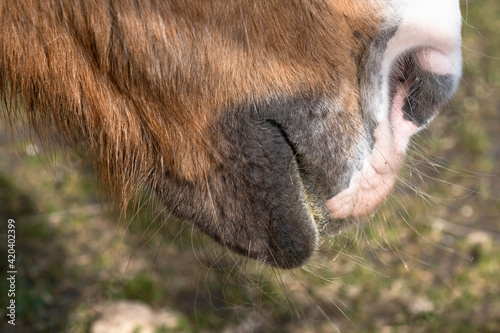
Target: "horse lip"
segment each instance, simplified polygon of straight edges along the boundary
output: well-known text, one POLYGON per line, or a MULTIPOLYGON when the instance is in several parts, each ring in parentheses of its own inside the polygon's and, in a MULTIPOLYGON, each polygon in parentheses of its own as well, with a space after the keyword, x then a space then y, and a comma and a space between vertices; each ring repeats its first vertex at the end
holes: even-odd
MULTIPOLYGON (((328 210, 324 202, 324 200, 320 199, 315 190, 312 188, 314 184, 308 181, 306 168, 303 167, 303 163, 301 160, 301 155, 297 150, 296 146, 290 138, 285 127, 274 119, 266 119, 271 125, 277 128, 289 147, 293 153, 293 160, 297 166, 297 177, 300 181, 300 184, 295 184, 300 190, 304 199, 306 207, 310 215, 318 226, 323 223, 329 216, 328 210)), ((291 170, 287 170, 287 172, 292 172, 291 170)))

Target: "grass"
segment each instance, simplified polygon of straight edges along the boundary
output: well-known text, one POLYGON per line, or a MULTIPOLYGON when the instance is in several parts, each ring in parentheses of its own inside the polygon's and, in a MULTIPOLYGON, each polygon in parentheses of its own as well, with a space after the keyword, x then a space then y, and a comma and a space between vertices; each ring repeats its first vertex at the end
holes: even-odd
MULTIPOLYGON (((148 203, 136 214, 116 223, 105 201, 99 197, 94 177, 84 166, 78 154, 55 158, 52 153, 42 159, 32 154, 33 148, 29 142, 18 142, 13 148, 5 141, 1 142, 0 177, 0 217, 16 219, 18 331, 49 332, 87 332, 98 315, 98 307, 107 301, 124 299, 144 301, 154 309, 169 309, 178 318, 175 328, 157 328, 158 332, 268 331, 273 332, 395 332, 500 332, 500 256, 500 171, 498 165, 500 146, 497 135, 500 124, 500 34, 500 3, 496 0, 468 1, 463 11, 468 23, 464 27, 464 77, 456 99, 443 111, 443 115, 416 140, 400 185, 393 196, 366 228, 324 241, 315 261, 304 268, 289 272, 278 272, 227 252, 182 222, 171 220, 162 226, 166 216, 155 213, 154 203, 148 203)), ((5 230, 0 228, 2 253, 6 253, 5 230)), ((6 279, 0 279, 0 290, 7 290, 6 279)), ((0 297, 0 310, 5 308, 5 297, 0 297)), ((0 330, 7 328, 3 313, 0 330)), ((6 263, 1 260, 0 271, 6 272, 6 263)))

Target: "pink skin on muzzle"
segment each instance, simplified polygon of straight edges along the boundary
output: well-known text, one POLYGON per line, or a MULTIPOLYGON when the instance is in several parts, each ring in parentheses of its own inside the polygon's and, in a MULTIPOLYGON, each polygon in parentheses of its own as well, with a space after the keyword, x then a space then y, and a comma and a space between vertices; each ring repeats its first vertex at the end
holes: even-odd
POLYGON ((411 136, 419 129, 414 122, 404 119, 403 107, 407 96, 408 87, 401 85, 396 90, 391 109, 390 123, 386 122, 379 124, 374 133, 375 145, 369 162, 364 166, 362 171, 356 172, 351 181, 350 186, 325 203, 334 218, 345 218, 351 216, 358 217, 367 215, 374 211, 386 198, 392 190, 403 162, 407 145, 411 136))

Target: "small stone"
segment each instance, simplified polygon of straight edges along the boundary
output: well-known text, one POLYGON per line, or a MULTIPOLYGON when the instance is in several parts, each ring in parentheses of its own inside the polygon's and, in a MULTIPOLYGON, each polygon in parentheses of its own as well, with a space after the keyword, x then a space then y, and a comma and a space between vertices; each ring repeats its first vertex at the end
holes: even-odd
POLYGON ((415 297, 409 302, 408 307, 409 312, 414 315, 425 313, 433 312, 435 308, 434 303, 425 297, 415 297))
POLYGON ((119 301, 106 303, 97 307, 98 317, 91 326, 90 333, 131 333, 135 332, 148 333, 154 333, 159 328, 172 329, 178 325, 178 316, 170 311, 164 310, 157 312, 147 305, 136 301, 119 301))

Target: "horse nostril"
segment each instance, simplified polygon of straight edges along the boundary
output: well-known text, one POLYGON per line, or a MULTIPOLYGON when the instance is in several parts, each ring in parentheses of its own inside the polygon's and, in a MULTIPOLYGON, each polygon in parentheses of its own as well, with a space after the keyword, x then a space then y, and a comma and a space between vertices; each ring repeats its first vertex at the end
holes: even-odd
POLYGON ((390 79, 391 87, 393 91, 395 85, 406 85, 411 86, 414 82, 418 80, 418 76, 416 64, 414 59, 413 54, 410 53, 403 56, 398 59, 393 67, 390 79))
POLYGON ((418 57, 425 51, 418 50, 404 54, 398 58, 393 66, 390 77, 390 95, 394 106, 394 99, 399 95, 404 95, 403 105, 400 107, 404 113, 404 118, 414 123, 419 126, 423 126, 431 120, 436 113, 438 108, 449 101, 456 89, 458 78, 456 74, 441 74, 434 71, 430 71, 422 65, 432 65, 433 63, 422 63, 418 57))
POLYGON ((433 0, 421 0, 417 1, 404 1, 399 10, 401 17, 396 33, 389 41, 383 59, 383 74, 390 78, 391 98, 395 96, 396 88, 403 89, 407 96, 404 109, 405 117, 419 125, 427 123, 437 109, 449 100, 456 90, 461 73, 461 39, 460 35, 461 19, 458 1, 454 0, 441 0, 438 6, 433 0))

